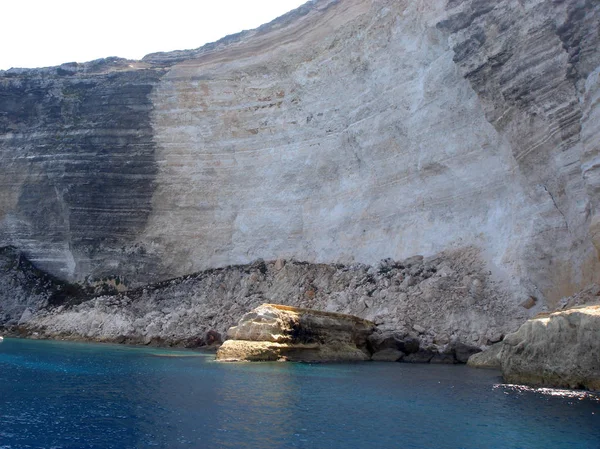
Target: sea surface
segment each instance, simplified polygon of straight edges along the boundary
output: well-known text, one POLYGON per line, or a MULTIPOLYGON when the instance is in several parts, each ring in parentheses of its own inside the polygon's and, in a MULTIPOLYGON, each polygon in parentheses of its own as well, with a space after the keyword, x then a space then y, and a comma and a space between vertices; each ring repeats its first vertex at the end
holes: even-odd
POLYGON ((213 354, 110 345, 5 339, 0 345, 0 448, 208 448, 264 449, 289 448, 391 449, 396 448, 440 449, 531 448, 557 449, 574 448, 600 449, 600 402, 597 395, 556 390, 535 390, 503 385, 498 372, 472 369, 466 367, 367 362, 358 364, 296 364, 292 363, 230 364, 214 362, 213 354))

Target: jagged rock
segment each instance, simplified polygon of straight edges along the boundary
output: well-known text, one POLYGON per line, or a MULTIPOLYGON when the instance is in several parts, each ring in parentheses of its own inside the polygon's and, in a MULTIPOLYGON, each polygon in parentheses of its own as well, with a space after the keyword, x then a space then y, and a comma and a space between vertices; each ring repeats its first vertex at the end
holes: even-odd
POLYGON ((481 348, 460 342, 456 342, 452 344, 452 351, 456 359, 460 363, 467 363, 470 357, 475 354, 481 352, 481 348))
POLYGON ((455 358, 454 354, 451 352, 449 353, 434 353, 430 360, 429 359, 429 363, 436 364, 454 364, 458 362, 455 358))
POLYGON ((420 334, 423 334, 427 332, 426 328, 423 327, 423 326, 416 324, 414 326, 413 324, 413 329, 420 334))
MULTIPOLYGON (((283 270, 276 270, 275 262, 263 262, 206 271, 116 294, 98 296, 63 295, 48 302, 48 307, 31 308, 33 315, 18 334, 37 332, 46 338, 61 338, 178 346, 188 346, 195 341, 204 345, 206 332, 213 330, 223 335, 236 319, 266 301, 277 301, 291 306, 324 310, 358 316, 378 323, 378 338, 394 335, 392 346, 405 353, 416 352, 421 344, 429 346, 450 336, 458 340, 487 342, 489 333, 505 333, 516 330, 522 321, 512 297, 500 293, 482 270, 483 265, 474 248, 437 254, 424 262, 434 267, 442 265, 452 267, 453 274, 442 278, 439 269, 429 277, 422 277, 414 287, 402 291, 394 281, 402 272, 401 264, 395 263, 389 272, 369 274, 370 266, 361 264, 347 265, 340 264, 330 265, 288 261, 283 270), (487 301, 473 305, 470 291, 463 287, 474 272, 481 273, 487 301), (422 323, 428 332, 419 336, 408 333, 412 322, 422 323)), ((20 299, 35 297, 35 289, 29 284, 25 284, 20 299)), ((17 319, 26 307, 21 306, 17 319)), ((7 298, 14 302, 7 289, 7 298)), ((0 283, 3 275, 0 269, 0 283)))
POLYGON ((80 297, 81 289, 70 285, 36 268, 22 252, 12 247, 0 248, 0 326, 24 324, 30 320, 38 310, 50 304, 58 304, 70 300, 76 301, 80 297))
POLYGON ((411 268, 417 267, 423 263, 424 257, 421 255, 415 255, 402 261, 401 264, 402 265, 406 267, 411 268))
POLYGON ((467 362, 467 365, 476 368, 496 369, 501 370, 501 365, 499 357, 502 347, 502 342, 493 345, 481 352, 476 353, 470 356, 467 362))
POLYGON ((531 296, 528 297, 528 298, 521 303, 521 307, 525 308, 526 309, 530 309, 534 307, 536 305, 537 301, 535 297, 531 296))
POLYGON ((600 391, 600 308, 599 304, 541 315, 524 323, 517 332, 507 335, 503 341, 500 359, 503 376, 506 382, 556 387, 583 388, 600 391))
POLYGON ((222 342, 222 337, 220 333, 212 329, 205 333, 204 344, 209 346, 214 345, 220 345, 222 342))
POLYGON ((369 360, 369 355, 366 351, 368 337, 375 329, 375 324, 354 316, 271 304, 263 304, 242 317, 238 323, 228 331, 228 338, 217 352, 217 361, 271 361, 278 360, 301 361, 350 361, 369 360))
POLYGON ((403 362, 412 363, 429 363, 432 359, 436 353, 429 350, 424 349, 420 349, 415 353, 410 354, 403 358, 403 362))
POLYGON ((486 334, 487 340, 487 344, 490 345, 500 342, 505 337, 499 332, 489 332, 486 334))
POLYGON ((370 352, 375 353, 388 349, 398 350, 404 354, 410 354, 418 351, 419 347, 419 342, 417 339, 392 331, 376 331, 368 337, 368 346, 370 352))
POLYGON ((22 314, 18 322, 19 325, 22 325, 26 323, 32 318, 33 314, 34 313, 30 310, 32 309, 27 308, 22 314))

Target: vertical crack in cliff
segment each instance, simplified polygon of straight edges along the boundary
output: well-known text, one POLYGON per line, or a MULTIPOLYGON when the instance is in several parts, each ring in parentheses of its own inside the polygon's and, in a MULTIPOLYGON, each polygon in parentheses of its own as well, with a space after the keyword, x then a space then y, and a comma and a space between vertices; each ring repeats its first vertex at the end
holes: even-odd
POLYGON ((556 201, 552 193, 547 189, 546 185, 542 185, 543 188, 550 197, 556 210, 560 213, 565 223, 566 230, 570 233, 570 231, 567 219, 565 215, 562 211, 558 206, 556 201))

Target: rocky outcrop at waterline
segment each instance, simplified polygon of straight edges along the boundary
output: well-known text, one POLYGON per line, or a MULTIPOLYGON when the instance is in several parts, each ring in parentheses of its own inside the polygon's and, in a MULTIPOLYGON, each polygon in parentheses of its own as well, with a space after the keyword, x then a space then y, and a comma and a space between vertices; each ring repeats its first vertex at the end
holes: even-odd
POLYGON ((227 339, 217 352, 217 360, 224 361, 305 361, 320 362, 363 361, 367 360, 393 362, 426 363, 465 363, 471 354, 481 351, 476 347, 459 342, 453 342, 441 348, 431 346, 427 348, 422 348, 419 339, 396 332, 382 331, 376 328, 375 323, 350 315, 271 304, 263 304, 242 317, 237 325, 227 331, 227 339))
POLYGON ((370 358, 367 346, 367 338, 375 329, 375 323, 349 315, 271 304, 263 304, 243 316, 236 325, 227 331, 228 338, 217 351, 217 360, 222 361, 332 361, 364 361, 370 358))
MULTIPOLYGON (((15 333, 41 337, 180 346, 200 346, 215 342, 243 315, 263 303, 278 303, 291 306, 353 315, 375 322, 380 330, 369 342, 375 352, 380 349, 392 349, 402 352, 409 359, 430 361, 433 353, 446 351, 456 341, 479 347, 501 340, 504 335, 517 329, 529 312, 502 291, 490 275, 476 248, 444 252, 428 258, 419 256, 400 261, 386 260, 377 265, 314 264, 282 259, 210 270, 119 293, 69 297, 60 302, 43 302, 29 309, 27 320, 20 320, 20 315, 0 323, 15 333), (429 355, 413 355, 415 345, 429 355)), ((17 276, 11 271, 0 272, 0 278, 17 276)))
POLYGON ((477 368, 501 369, 505 382, 537 386, 600 390, 600 322, 600 307, 597 294, 599 290, 596 286, 564 300, 565 304, 586 300, 596 304, 570 308, 549 313, 543 313, 525 322, 516 332, 508 334, 503 341, 493 345, 482 352, 472 355, 468 360, 468 365, 477 368), (593 299, 589 294, 594 293, 593 299))
POLYGON ((467 365, 476 368, 494 369, 501 370, 501 362, 499 357, 502 350, 502 344, 504 343, 500 342, 495 344, 481 352, 474 354, 468 358, 467 365))
POLYGON ((499 357, 505 382, 544 386, 574 388, 581 388, 600 391, 600 317, 600 305, 570 309, 542 315, 524 323, 517 332, 507 335, 503 342, 499 357))

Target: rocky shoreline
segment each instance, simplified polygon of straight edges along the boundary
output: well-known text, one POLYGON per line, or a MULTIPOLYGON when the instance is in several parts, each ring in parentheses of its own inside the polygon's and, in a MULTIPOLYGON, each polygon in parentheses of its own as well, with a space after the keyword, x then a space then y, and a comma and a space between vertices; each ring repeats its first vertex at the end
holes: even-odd
POLYGON ((484 352, 470 358, 468 364, 475 367, 501 369, 505 382, 545 387, 559 387, 600 391, 600 322, 600 305, 588 305, 539 315, 525 322, 518 331, 510 334, 501 342, 484 352))
POLYGON ((479 348, 458 342, 446 346, 442 352, 431 348, 421 348, 419 340, 399 333, 382 331, 374 323, 355 316, 273 304, 263 304, 243 316, 236 325, 227 331, 227 339, 217 351, 217 360, 224 361, 309 361, 313 362, 352 361, 364 361, 368 360, 394 362, 425 363, 442 363, 446 364, 465 363, 472 354, 480 352, 479 348))
MULTIPOLYGON (((507 381, 537 385, 597 389, 600 369, 597 365, 599 349, 590 323, 597 323, 597 304, 600 287, 594 285, 560 302, 562 310, 535 316, 537 307, 528 301, 517 304, 502 296, 473 248, 445 252, 429 258, 418 256, 402 261, 383 260, 377 267, 365 265, 332 265, 280 260, 214 269, 128 291, 117 292, 114 285, 87 285, 67 284, 39 270, 22 253, 5 247, 0 254, 0 333, 7 336, 174 347, 216 349, 228 338, 235 338, 235 332, 226 332, 238 319, 263 303, 279 302, 290 308, 317 309, 322 313, 347 314, 372 322, 374 327, 361 346, 365 355, 354 359, 416 363, 468 363, 472 366, 501 369, 507 381), (558 334, 547 333, 554 329, 558 334)), ((269 350, 276 359, 287 356, 271 345, 269 350)), ((316 348, 306 346, 303 350, 308 353, 316 348)), ((332 351, 327 359, 336 360, 332 351)))
POLYGON ((419 341, 420 347, 434 353, 443 353, 456 341, 480 348, 501 340, 504 335, 516 329, 532 313, 507 294, 502 294, 475 248, 463 248, 426 258, 419 256, 401 261, 383 260, 378 266, 315 264, 290 260, 258 261, 252 264, 214 269, 127 291, 102 294, 103 287, 75 286, 48 279, 18 252, 6 252, 4 269, 0 271, 0 282, 4 283, 0 291, 0 323, 8 334, 35 337, 171 346, 198 347, 218 341, 241 316, 263 303, 274 303, 353 315, 375 322, 379 330, 419 341))

